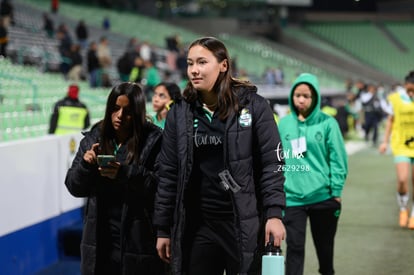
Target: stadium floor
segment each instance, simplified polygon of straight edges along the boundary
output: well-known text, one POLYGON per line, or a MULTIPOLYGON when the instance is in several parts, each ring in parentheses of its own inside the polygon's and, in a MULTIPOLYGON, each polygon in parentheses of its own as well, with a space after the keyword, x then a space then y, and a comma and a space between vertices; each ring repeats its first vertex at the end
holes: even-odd
POLYGON ((36 275, 81 275, 80 268, 80 261, 76 260, 65 260, 63 261, 59 261, 42 270, 35 274, 36 275))
MULTIPOLYGON (((349 157, 349 173, 343 193, 342 210, 335 242, 335 274, 372 275, 405 275, 414 274, 414 264, 412 257, 414 250, 414 231, 404 228, 400 228, 398 224, 398 210, 396 196, 396 177, 392 154, 380 155, 375 147, 365 145, 349 157)), ((318 275, 318 265, 315 251, 310 234, 308 225, 304 275, 318 275)), ((356 147, 365 144, 362 142, 355 142, 356 147)))

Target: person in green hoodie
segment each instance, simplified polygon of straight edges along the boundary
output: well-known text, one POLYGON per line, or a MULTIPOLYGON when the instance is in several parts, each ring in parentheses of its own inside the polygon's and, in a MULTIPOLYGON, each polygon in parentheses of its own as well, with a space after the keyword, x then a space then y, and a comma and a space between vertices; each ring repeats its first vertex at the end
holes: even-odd
POLYGON ((292 86, 289 98, 290 113, 282 118, 278 125, 282 143, 277 152, 278 157, 285 160, 285 165, 280 168, 284 173, 286 179, 284 187, 286 195, 286 207, 283 219, 287 234, 286 243, 286 275, 303 274, 304 268, 305 243, 307 219, 309 218, 313 240, 316 250, 319 263, 319 273, 325 275, 334 274, 333 258, 334 252, 334 241, 341 209, 341 196, 348 171, 348 160, 341 131, 335 118, 321 111, 321 96, 317 77, 308 73, 303 73, 297 77, 292 86))

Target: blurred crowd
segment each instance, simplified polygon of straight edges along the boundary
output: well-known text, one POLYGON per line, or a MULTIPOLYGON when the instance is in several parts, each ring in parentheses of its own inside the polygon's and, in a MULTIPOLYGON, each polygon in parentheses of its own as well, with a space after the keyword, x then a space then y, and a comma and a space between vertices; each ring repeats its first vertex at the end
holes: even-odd
MULTIPOLYGON (((53 22, 48 14, 44 13, 44 29, 51 38, 55 37, 58 41, 59 52, 61 57, 60 71, 66 79, 71 81, 88 80, 91 87, 111 87, 117 81, 129 81, 142 84, 145 87, 146 93, 151 92, 154 86, 163 81, 173 81, 177 83, 181 81, 186 69, 186 64, 185 53, 183 49, 178 35, 166 38, 166 55, 161 57, 156 53, 159 49, 147 41, 141 40, 136 37, 131 37, 126 44, 123 54, 119 56, 115 56, 112 51, 112 46, 109 39, 105 33, 97 40, 90 39, 88 27, 84 20, 80 20, 74 30, 70 30, 66 24, 62 22, 55 30, 53 27, 53 22), (158 65, 161 60, 164 66, 158 65), (72 37, 71 33, 76 34, 75 38, 72 37)), ((102 28, 106 30, 110 28, 109 18, 103 18, 102 28)))
POLYGON ((346 91, 346 98, 335 99, 327 97, 323 97, 321 106, 323 111, 334 116, 338 122, 344 137, 349 139, 362 137, 368 143, 375 147, 378 145, 379 137, 379 129, 390 111, 389 103, 387 101, 387 95, 395 90, 397 86, 386 89, 383 85, 358 79, 357 81, 347 80, 345 91, 346 91))

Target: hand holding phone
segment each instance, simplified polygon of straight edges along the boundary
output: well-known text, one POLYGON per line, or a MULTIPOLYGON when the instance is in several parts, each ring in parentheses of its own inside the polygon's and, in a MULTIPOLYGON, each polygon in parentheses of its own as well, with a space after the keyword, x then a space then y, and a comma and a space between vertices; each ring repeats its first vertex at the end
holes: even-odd
POLYGON ((111 179, 115 179, 118 173, 118 171, 120 167, 120 163, 116 161, 115 156, 113 155, 98 155, 97 158, 97 162, 99 166, 98 169, 100 173, 101 176, 107 177, 111 179))
POLYGON ((116 160, 114 155, 97 155, 97 162, 99 166, 104 167, 108 167, 110 162, 115 162, 116 160))

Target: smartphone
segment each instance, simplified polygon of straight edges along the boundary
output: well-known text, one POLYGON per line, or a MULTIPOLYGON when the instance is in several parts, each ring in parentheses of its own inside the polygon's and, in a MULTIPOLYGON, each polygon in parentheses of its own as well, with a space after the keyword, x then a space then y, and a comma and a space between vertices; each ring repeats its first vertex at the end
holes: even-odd
POLYGON ((109 162, 115 162, 115 156, 113 155, 97 155, 97 161, 98 165, 102 167, 109 166, 109 162))

